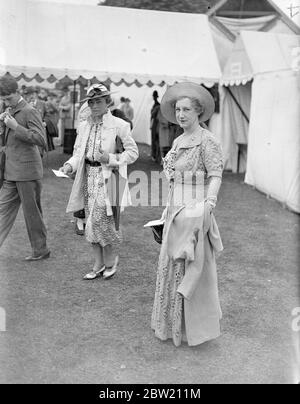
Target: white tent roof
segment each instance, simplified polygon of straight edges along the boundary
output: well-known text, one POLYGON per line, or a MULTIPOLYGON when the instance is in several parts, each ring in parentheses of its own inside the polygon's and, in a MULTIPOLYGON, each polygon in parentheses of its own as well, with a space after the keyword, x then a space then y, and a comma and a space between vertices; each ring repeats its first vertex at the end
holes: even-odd
POLYGON ((131 84, 136 80, 143 85, 150 81, 157 85, 163 81, 170 85, 175 81, 190 80, 210 86, 219 80, 221 73, 209 26, 207 15, 175 13, 114 7, 73 5, 56 3, 36 2, 32 0, 12 0, 0 3, 0 71, 8 71, 16 77, 22 73, 31 78, 37 74, 46 79, 53 74, 58 80, 67 75, 72 79, 77 79, 80 75, 89 80, 95 76, 100 80, 110 79, 114 82, 124 81, 131 84))
POLYGON ((224 68, 221 84, 226 85, 236 85, 243 84, 252 79, 256 74, 273 72, 286 71, 299 68, 299 60, 297 63, 297 58, 299 59, 300 36, 283 34, 266 33, 249 31, 241 31, 240 35, 236 42, 231 54, 224 68))

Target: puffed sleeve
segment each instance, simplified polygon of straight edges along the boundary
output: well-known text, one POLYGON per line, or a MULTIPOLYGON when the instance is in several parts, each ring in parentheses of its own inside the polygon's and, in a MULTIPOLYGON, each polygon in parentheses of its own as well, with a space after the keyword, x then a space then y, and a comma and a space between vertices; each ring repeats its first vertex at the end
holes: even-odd
POLYGON ((212 135, 208 135, 204 143, 203 148, 203 160, 205 168, 207 172, 207 177, 215 176, 222 177, 223 167, 223 155, 220 143, 212 135))
POLYGON ((116 167, 125 164, 131 164, 136 161, 139 155, 138 148, 134 140, 131 135, 130 124, 124 121, 118 128, 118 132, 117 130, 118 135, 121 139, 124 148, 123 152, 119 154, 113 153, 109 153, 109 161, 108 166, 112 167, 116 167))

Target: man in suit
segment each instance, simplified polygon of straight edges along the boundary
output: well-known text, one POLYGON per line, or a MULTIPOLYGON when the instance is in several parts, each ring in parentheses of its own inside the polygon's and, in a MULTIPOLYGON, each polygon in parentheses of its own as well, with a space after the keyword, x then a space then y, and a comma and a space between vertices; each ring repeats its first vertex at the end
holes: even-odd
POLYGON ((44 127, 39 112, 25 101, 17 92, 18 86, 16 80, 11 77, 5 76, 0 78, 0 96, 9 109, 9 113, 5 112, 1 117, 6 126, 4 137, 5 156, 4 181, 2 188, 0 190, 0 248, 8 235, 15 221, 20 205, 22 205, 27 231, 32 248, 32 254, 25 259, 28 261, 34 261, 48 258, 50 254, 47 244, 46 234, 46 230, 42 215, 41 202, 41 197, 43 169, 42 161, 38 147, 46 150, 46 136, 44 127))

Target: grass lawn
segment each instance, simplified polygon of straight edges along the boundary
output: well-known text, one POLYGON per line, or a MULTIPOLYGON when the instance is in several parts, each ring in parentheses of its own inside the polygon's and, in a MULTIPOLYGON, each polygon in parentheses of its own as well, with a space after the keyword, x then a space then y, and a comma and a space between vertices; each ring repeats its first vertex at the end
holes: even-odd
MULTIPOLYGON (((52 254, 49 260, 28 264, 22 259, 31 252, 21 211, 10 235, 0 252, 0 306, 6 310, 6 332, 0 332, 0 383, 238 383, 295 383, 295 333, 292 329, 292 308, 299 306, 299 216, 285 209, 278 203, 244 184, 243 176, 225 172, 216 214, 225 250, 218 257, 219 289, 223 314, 221 338, 190 348, 185 344, 177 348, 169 341, 163 342, 155 338, 150 328, 150 319, 154 294, 159 245, 155 243, 149 229, 143 229, 143 224, 153 218, 158 218, 163 210, 159 207, 129 207, 121 219, 125 238, 120 251, 120 271, 110 280, 83 281, 82 277, 92 266, 91 248, 84 238, 75 234, 72 215, 66 214, 65 210, 72 182, 54 177, 50 168, 58 168, 68 157, 59 149, 50 153, 45 164, 43 207, 52 254)), ((161 170, 149 159, 147 146, 140 146, 140 159, 129 170, 161 170)))

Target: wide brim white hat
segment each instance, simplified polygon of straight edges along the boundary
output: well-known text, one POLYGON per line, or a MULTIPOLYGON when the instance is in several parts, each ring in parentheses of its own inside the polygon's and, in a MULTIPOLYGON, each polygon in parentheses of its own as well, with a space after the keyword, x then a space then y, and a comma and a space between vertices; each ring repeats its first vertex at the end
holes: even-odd
POLYGON ((204 108, 204 111, 201 115, 199 120, 203 122, 207 121, 211 117, 215 110, 215 103, 213 98, 209 91, 202 86, 196 83, 192 82, 181 82, 173 85, 168 88, 162 98, 160 108, 161 106, 161 111, 164 117, 170 122, 178 124, 175 114, 175 105, 177 100, 183 97, 196 98, 204 108))

